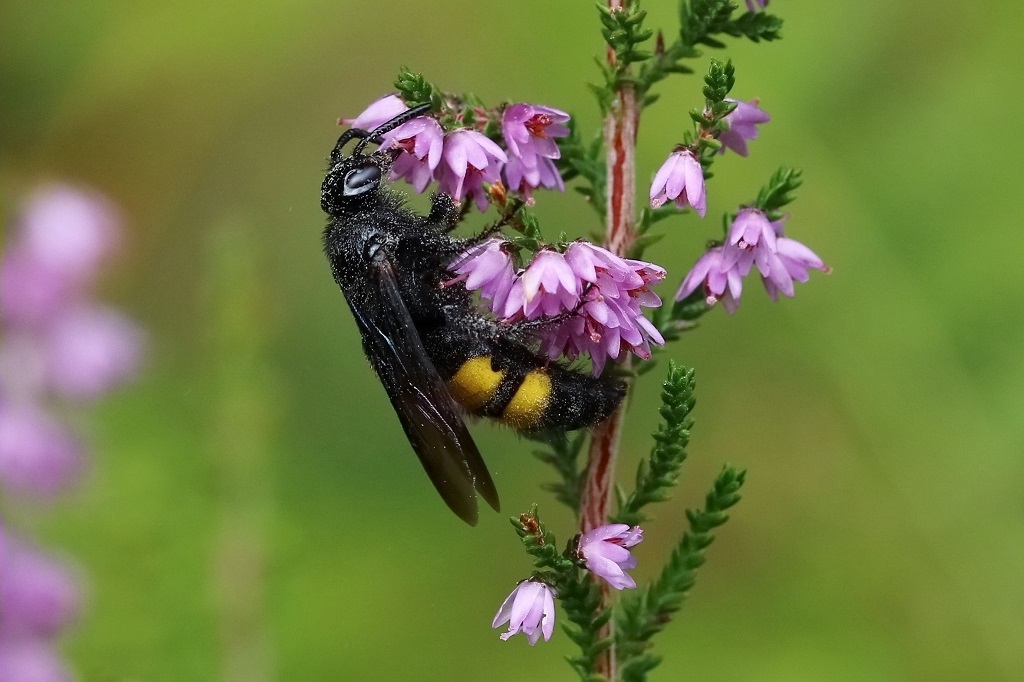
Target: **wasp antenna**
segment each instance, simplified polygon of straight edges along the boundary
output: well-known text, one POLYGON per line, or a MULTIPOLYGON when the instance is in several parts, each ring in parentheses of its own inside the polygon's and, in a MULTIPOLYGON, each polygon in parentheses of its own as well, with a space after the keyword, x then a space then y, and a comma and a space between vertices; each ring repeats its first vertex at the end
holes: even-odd
POLYGON ((410 120, 428 112, 432 106, 429 102, 411 108, 379 126, 370 132, 360 135, 363 139, 358 143, 354 149, 353 154, 357 156, 361 155, 367 143, 372 142, 380 144, 379 137, 384 134, 396 128, 410 120))
POLYGON ((357 138, 366 138, 370 135, 369 131, 358 128, 353 128, 344 132, 339 138, 330 156, 332 163, 336 163, 340 158, 343 147, 351 140, 357 138))

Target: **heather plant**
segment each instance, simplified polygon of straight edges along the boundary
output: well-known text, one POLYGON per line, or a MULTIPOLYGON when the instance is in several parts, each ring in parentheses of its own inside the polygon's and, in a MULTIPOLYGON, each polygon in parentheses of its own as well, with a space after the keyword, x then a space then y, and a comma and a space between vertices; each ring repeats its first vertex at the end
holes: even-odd
MULTIPOLYGON (((584 132, 569 112, 548 104, 516 103, 487 104, 471 94, 449 92, 418 73, 403 68, 389 93, 343 123, 368 131, 415 107, 429 104, 429 111, 385 132, 379 143, 392 154, 391 180, 406 180, 418 194, 432 187, 460 202, 463 219, 477 211, 497 213, 488 239, 478 240, 449 267, 453 277, 444 284, 478 292, 480 306, 499 321, 531 330, 536 349, 553 361, 572 361, 596 374, 615 374, 640 391, 650 385, 636 380, 654 367, 655 352, 696 328, 694 322, 721 303, 728 314, 736 313, 747 277, 756 272, 770 298, 795 295, 795 282, 807 282, 810 270, 828 271, 815 252, 786 234, 787 208, 801 182, 800 170, 782 167, 741 207, 716 203, 711 169, 723 154, 757 154, 755 141, 771 118, 758 100, 735 99, 736 69, 730 59, 705 54, 723 48, 730 37, 768 43, 779 38, 783 20, 765 11, 767 0, 738 5, 727 0, 681 0, 678 28, 670 33, 650 28, 638 1, 610 0, 596 9, 606 50, 593 91, 605 121, 601 131, 584 132), (637 168, 635 148, 642 113, 658 101, 657 89, 676 83, 692 92, 696 106, 679 120, 678 139, 663 141, 666 157, 660 168, 637 168), (682 230, 707 243, 704 253, 685 277, 674 276, 644 257, 666 230, 682 230), (562 191, 572 188, 592 210, 591 219, 545 232, 533 210, 545 190, 562 191), (665 305, 655 288, 667 279, 678 286, 673 303, 665 305), (650 179, 648 206, 636 206, 637 176, 650 179), (567 227, 588 234, 603 223, 602 243, 566 236, 567 227), (708 231, 704 219, 710 210, 722 212, 721 229, 708 231), (703 72, 703 87, 679 78, 703 72)), ((633 552, 646 533, 677 533, 671 520, 649 527, 651 505, 668 499, 680 476, 693 423, 695 370, 669 361, 661 388, 660 421, 649 456, 640 464, 631 487, 616 485, 616 459, 627 401, 591 433, 537 436, 539 458, 553 467, 558 481, 545 487, 580 520, 563 550, 534 506, 511 520, 533 564, 493 617, 493 628, 506 627, 502 641, 522 632, 532 645, 555 636, 556 602, 569 622, 564 630, 580 650, 569 662, 585 680, 642 680, 661 660, 652 652, 653 640, 681 608, 718 528, 739 499, 746 472, 726 465, 711 485, 702 508, 687 511, 687 527, 655 581, 640 586, 629 572, 639 561, 633 552)))
POLYGON ((142 338, 135 324, 119 312, 96 301, 92 286, 120 237, 116 212, 102 197, 63 185, 40 189, 15 219, 0 261, 0 503, 0 680, 59 682, 73 678, 54 647, 60 634, 76 620, 81 609, 81 581, 74 565, 43 550, 5 519, 8 515, 35 510, 74 489, 87 465, 87 448, 71 424, 72 417, 136 374, 142 338))

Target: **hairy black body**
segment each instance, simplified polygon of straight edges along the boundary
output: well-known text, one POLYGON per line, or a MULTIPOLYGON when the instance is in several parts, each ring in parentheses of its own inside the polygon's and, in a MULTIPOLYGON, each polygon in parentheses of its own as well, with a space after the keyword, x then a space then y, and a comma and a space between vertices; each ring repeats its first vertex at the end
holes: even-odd
POLYGON ((401 197, 382 183, 392 161, 387 151, 362 156, 361 149, 369 141, 409 118, 408 114, 373 131, 350 130, 339 140, 322 187, 322 207, 331 217, 324 234, 324 247, 335 279, 342 290, 362 333, 364 351, 385 387, 413 447, 438 491, 455 513, 471 524, 477 521, 476 493, 498 509, 495 487, 454 403, 472 414, 498 419, 522 431, 572 430, 593 425, 610 415, 626 392, 621 381, 593 377, 542 357, 530 348, 532 328, 503 323, 481 314, 462 282, 452 284, 451 263, 476 242, 449 235, 460 217, 457 204, 447 195, 435 195, 429 215, 418 215, 404 206, 401 197), (341 148, 354 137, 363 138, 352 156, 342 156, 341 148))

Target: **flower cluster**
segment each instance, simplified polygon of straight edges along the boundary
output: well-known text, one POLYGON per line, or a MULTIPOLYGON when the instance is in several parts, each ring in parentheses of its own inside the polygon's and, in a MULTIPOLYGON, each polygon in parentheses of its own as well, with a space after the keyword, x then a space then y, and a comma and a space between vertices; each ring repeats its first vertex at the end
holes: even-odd
POLYGON ((51 414, 51 406, 58 401, 91 401, 104 395, 133 374, 139 361, 140 335, 134 324, 114 309, 95 303, 89 291, 102 263, 118 241, 117 223, 113 210, 101 198, 59 186, 39 193, 28 205, 0 260, 0 319, 3 325, 3 343, 0 347, 0 482, 7 492, 43 496, 60 492, 73 482, 83 463, 83 454, 76 438, 51 414))
MULTIPOLYGON (((391 174, 392 179, 406 179, 417 192, 423 192, 432 181, 438 181, 438 190, 460 201, 467 198, 474 201, 480 210, 487 210, 489 200, 483 185, 504 179, 507 186, 529 198, 536 187, 564 190, 564 183, 553 162, 561 156, 554 138, 567 137, 569 115, 557 109, 540 105, 514 104, 502 108, 500 122, 502 146, 479 130, 467 127, 455 127, 445 131, 433 116, 419 116, 382 135, 381 148, 398 150, 391 174)), ((374 102, 356 118, 340 120, 356 128, 371 130, 409 109, 397 95, 387 95, 374 102)))
POLYGON ((471 249, 452 265, 457 281, 463 281, 469 291, 479 290, 482 299, 489 301, 492 312, 503 321, 516 322, 550 319, 550 324, 538 327, 542 352, 552 358, 590 356, 595 375, 600 373, 609 359, 615 360, 630 352, 646 360, 651 356, 650 343, 663 344, 664 340, 656 327, 644 317, 641 308, 661 306, 661 299, 649 288, 664 278, 666 272, 655 264, 622 258, 599 246, 583 241, 572 242, 563 252, 548 248, 539 250, 525 269, 517 271, 506 243, 499 239, 491 239, 471 249))
MULTIPOLYGON (((643 540, 642 530, 638 526, 632 528, 624 524, 610 524, 595 529, 577 537, 569 552, 573 564, 582 566, 618 590, 636 588, 636 583, 624 570, 635 568, 637 561, 628 550, 643 540)), ((553 633, 555 616, 554 599, 557 595, 555 589, 542 578, 536 576, 519 583, 502 604, 492 622, 492 627, 498 628, 508 622, 510 628, 499 636, 505 640, 520 632, 526 635, 531 645, 535 645, 542 635, 545 641, 549 641, 553 633)))
MULTIPOLYGON (((134 324, 115 310, 97 304, 89 293, 103 261, 118 242, 116 214, 103 199, 63 186, 39 192, 21 215, 0 261, 0 321, 4 340, 0 348, 0 490, 20 500, 49 499, 73 485, 83 468, 85 454, 77 437, 58 418, 55 411, 100 397, 134 374, 139 360, 141 336, 134 324)), ((0 527, 0 679, 64 680, 70 678, 48 643, 72 620, 78 608, 77 588, 67 569, 58 561, 46 557, 7 530, 0 527)))
MULTIPOLYGON (((703 284, 707 305, 715 305, 719 300, 731 315, 738 307, 744 279, 755 264, 770 296, 775 301, 780 292, 789 297, 794 296, 794 282, 807 282, 811 268, 829 272, 821 259, 805 245, 784 236, 782 220, 771 222, 763 211, 755 208, 744 208, 733 219, 725 244, 714 245, 702 255, 681 284, 675 300, 683 300, 703 284)), ((678 146, 657 172, 650 188, 651 207, 656 209, 673 200, 679 208, 692 207, 701 218, 706 215, 707 200, 703 169, 695 146, 678 146)), ((742 156, 748 155, 748 142, 759 137, 757 126, 770 121, 770 116, 760 109, 758 100, 747 102, 728 99, 737 106, 722 119, 728 126, 719 133, 720 154, 729 149, 742 156)), ((747 2, 751 12, 761 10, 768 2, 747 2)))
POLYGON ((742 281, 756 264, 767 293, 775 300, 780 292, 789 297, 794 296, 794 282, 807 282, 811 268, 829 273, 828 268, 816 254, 803 244, 784 236, 783 220, 771 222, 762 210, 746 207, 738 213, 731 225, 726 242, 710 249, 700 258, 684 280, 677 294, 677 300, 682 300, 703 284, 708 305, 713 305, 720 300, 730 315, 737 309, 742 289, 742 281))

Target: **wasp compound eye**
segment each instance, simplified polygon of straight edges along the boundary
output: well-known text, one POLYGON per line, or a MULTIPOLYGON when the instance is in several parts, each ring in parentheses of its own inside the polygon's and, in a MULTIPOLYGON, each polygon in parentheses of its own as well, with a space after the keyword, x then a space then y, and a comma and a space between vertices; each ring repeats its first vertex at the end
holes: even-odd
POLYGON ((363 167, 354 169, 350 171, 345 175, 343 185, 343 195, 348 197, 357 196, 372 190, 377 186, 381 177, 381 172, 378 166, 372 164, 363 167))

